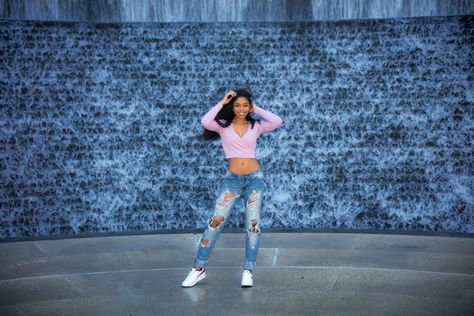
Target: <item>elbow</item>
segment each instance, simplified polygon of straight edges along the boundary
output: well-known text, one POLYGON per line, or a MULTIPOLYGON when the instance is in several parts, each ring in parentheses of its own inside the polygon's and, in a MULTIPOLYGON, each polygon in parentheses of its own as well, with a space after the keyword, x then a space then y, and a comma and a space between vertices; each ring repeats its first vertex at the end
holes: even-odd
POLYGON ((277 127, 280 127, 282 125, 283 121, 279 116, 277 122, 277 127))
POLYGON ((215 131, 216 131, 216 128, 214 124, 213 125, 211 120, 211 122, 208 120, 204 118, 201 121, 201 123, 202 127, 208 130, 215 131))
POLYGON ((210 125, 207 119, 206 118, 202 118, 201 121, 202 128, 203 127, 207 129, 209 129, 209 125, 210 125))

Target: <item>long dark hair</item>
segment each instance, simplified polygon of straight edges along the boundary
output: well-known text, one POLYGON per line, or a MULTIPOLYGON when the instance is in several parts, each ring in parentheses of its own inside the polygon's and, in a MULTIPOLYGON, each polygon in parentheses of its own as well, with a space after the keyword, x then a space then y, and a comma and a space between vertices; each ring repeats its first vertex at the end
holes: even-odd
MULTIPOLYGON (((235 89, 236 95, 228 101, 217 114, 214 119, 221 127, 225 128, 229 126, 232 122, 235 116, 233 109, 233 105, 236 99, 240 97, 245 97, 248 101, 251 106, 252 104, 252 97, 251 93, 247 90, 242 88, 242 89, 235 89)), ((217 139, 221 136, 216 132, 204 129, 203 133, 199 136, 199 139, 204 140, 212 141, 217 139)), ((245 119, 250 122, 252 130, 253 129, 255 122, 261 120, 255 119, 251 116, 250 112, 246 115, 245 119)))

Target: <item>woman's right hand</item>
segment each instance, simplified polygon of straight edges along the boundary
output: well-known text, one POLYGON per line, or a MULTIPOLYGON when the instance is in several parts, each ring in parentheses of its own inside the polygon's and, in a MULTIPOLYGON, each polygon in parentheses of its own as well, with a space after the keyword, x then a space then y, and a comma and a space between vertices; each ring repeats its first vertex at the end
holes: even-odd
POLYGON ((223 99, 221 100, 221 104, 223 105, 227 104, 230 100, 232 98, 236 96, 237 94, 236 92, 231 90, 232 91, 227 92, 223 99))

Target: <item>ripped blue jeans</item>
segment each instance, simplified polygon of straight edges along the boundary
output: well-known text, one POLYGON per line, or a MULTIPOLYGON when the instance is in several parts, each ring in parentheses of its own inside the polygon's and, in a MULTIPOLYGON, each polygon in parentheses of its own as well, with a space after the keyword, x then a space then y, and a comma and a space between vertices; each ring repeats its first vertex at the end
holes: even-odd
POLYGON ((261 168, 244 175, 239 175, 227 170, 224 179, 223 184, 216 202, 213 216, 209 221, 208 225, 200 241, 194 265, 203 269, 207 262, 218 237, 222 230, 230 215, 235 202, 240 198, 244 199, 245 203, 245 219, 246 239, 244 269, 252 270, 254 268, 257 256, 261 234, 259 226, 260 216, 260 211, 262 204, 264 188, 264 175, 261 168))

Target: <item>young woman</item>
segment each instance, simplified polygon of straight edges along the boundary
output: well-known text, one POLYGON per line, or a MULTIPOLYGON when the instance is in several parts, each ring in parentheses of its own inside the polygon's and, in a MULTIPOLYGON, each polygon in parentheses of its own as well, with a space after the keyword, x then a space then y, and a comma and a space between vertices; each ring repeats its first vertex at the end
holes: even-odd
POLYGON ((240 89, 236 91, 229 91, 220 102, 216 105, 202 118, 201 122, 205 130, 201 138, 209 140, 221 138, 224 151, 228 162, 228 166, 220 193, 215 204, 214 214, 201 239, 193 267, 186 278, 182 283, 182 287, 190 287, 206 277, 205 266, 217 239, 231 213, 233 207, 238 198, 243 198, 246 203, 245 219, 246 237, 245 258, 241 283, 242 288, 253 286, 252 270, 255 264, 259 247, 259 243, 261 235, 259 225, 259 216, 264 188, 264 175, 256 158, 255 153, 257 139, 262 133, 271 131, 282 125, 282 119, 276 115, 257 107, 251 99, 251 95, 246 89, 240 89), (262 116, 265 121, 256 120, 249 114, 252 112, 262 116))

